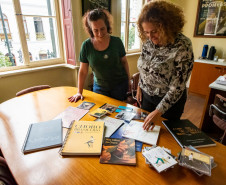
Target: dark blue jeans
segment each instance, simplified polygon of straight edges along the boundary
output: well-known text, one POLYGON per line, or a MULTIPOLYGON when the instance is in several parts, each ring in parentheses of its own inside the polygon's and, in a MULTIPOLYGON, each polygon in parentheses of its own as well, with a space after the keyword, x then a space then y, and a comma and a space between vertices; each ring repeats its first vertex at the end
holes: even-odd
POLYGON ((122 101, 124 101, 126 99, 126 95, 128 90, 128 80, 125 80, 123 81, 119 84, 111 88, 110 90, 100 86, 94 82, 93 87, 93 92, 100 94, 105 95, 112 98, 122 101))
MULTIPOLYGON (((176 120, 180 119, 181 116, 184 110, 184 107, 186 102, 187 96, 187 90, 185 89, 181 98, 170 108, 161 116, 164 118, 170 120, 176 120)), ((145 92, 142 89, 142 99, 141 108, 150 112, 154 111, 155 110, 157 105, 159 104, 162 99, 162 97, 154 96, 150 96, 145 92)))

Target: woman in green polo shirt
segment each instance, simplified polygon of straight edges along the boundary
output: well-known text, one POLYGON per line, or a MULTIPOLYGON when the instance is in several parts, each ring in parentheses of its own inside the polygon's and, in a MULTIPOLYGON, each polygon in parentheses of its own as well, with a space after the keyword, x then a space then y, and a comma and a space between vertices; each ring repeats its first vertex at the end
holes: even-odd
POLYGON ((87 76, 89 66, 91 67, 94 75, 94 80, 93 91, 97 93, 101 94, 120 100, 125 100, 128 89, 129 84, 129 70, 128 63, 126 57, 126 53, 122 42, 120 38, 116 37, 110 35, 112 31, 112 17, 108 11, 101 9, 94 9, 86 13, 83 18, 83 23, 85 30, 91 37, 82 43, 79 59, 80 63, 80 68, 78 78, 78 93, 71 97, 67 99, 71 102, 75 102, 80 99, 84 99, 82 94, 85 80, 87 76))

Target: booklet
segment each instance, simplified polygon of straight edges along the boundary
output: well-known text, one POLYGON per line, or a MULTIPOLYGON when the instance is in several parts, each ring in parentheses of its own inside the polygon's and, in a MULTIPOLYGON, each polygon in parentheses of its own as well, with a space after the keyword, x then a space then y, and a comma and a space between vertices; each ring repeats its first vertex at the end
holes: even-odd
POLYGON ((104 134, 105 132, 104 136, 106 137, 110 137, 124 122, 123 120, 116 119, 106 116, 103 117, 95 120, 96 121, 104 121, 105 125, 105 130, 104 134))
POLYGON ((91 102, 84 102, 86 101, 82 102, 82 104, 81 104, 76 108, 82 109, 89 110, 96 104, 91 102))
POLYGON ((123 110, 130 112, 134 111, 133 110, 133 108, 124 106, 118 106, 118 107, 115 112, 119 113, 120 112, 123 110))
POLYGON ((133 112, 121 111, 115 116, 115 117, 119 119, 124 120, 124 121, 129 123, 134 117, 134 116, 137 114, 133 112))
POLYGON ((160 130, 160 126, 156 125, 155 125, 154 129, 149 131, 145 131, 142 126, 143 124, 143 122, 133 121, 131 121, 126 127, 122 136, 127 138, 131 138, 142 142, 145 143, 152 145, 156 145, 157 143, 158 138, 160 130))
POLYGON ((99 118, 107 114, 108 113, 109 113, 107 110, 99 108, 96 109, 88 114, 91 114, 89 115, 99 118))
POLYGON ((153 148, 149 150, 146 150, 142 153, 143 155, 154 168, 160 173, 177 164, 177 161, 162 148, 158 146, 158 147, 153 148))
POLYGON ((81 109, 74 107, 69 106, 68 108, 67 108, 62 112, 54 118, 54 120, 57 119, 62 119, 63 127, 68 128, 69 128, 71 123, 73 120, 78 121, 88 113, 88 110, 81 109))
POLYGON ((106 103, 99 108, 104 109, 111 113, 115 112, 115 111, 117 108, 117 106, 106 103))

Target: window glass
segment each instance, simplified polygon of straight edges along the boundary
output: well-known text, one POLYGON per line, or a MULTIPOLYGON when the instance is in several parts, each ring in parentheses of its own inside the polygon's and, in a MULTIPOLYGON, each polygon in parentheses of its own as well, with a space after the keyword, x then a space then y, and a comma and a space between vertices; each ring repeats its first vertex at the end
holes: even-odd
POLYGON ((1 5, 0 3, 1 9, 0 14, 0 68, 5 67, 14 66, 18 66, 23 65, 23 59, 19 34, 19 33, 16 20, 14 8, 12 0, 1 0, 1 5), (2 17, 4 17, 4 24, 5 30, 4 32, 2 17))
POLYGON ((30 39, 26 41, 28 45, 28 49, 31 54, 33 59, 32 62, 36 61, 50 59, 59 57, 59 46, 57 42, 57 39, 56 22, 55 18, 50 18, 30 17, 26 17, 28 27, 29 31, 30 39), (29 25, 34 25, 30 27, 29 26, 29 25))
POLYGON ((141 47, 140 39, 138 35, 138 32, 136 23, 138 19, 140 12, 142 8, 143 2, 142 0, 121 0, 121 38, 125 46, 125 48, 127 52, 135 52, 140 51, 140 45, 141 47), (128 17, 128 19, 125 18, 128 17))
POLYGON ((21 8, 23 15, 34 15, 51 16, 55 16, 54 1, 55 0, 20 0, 21 8))

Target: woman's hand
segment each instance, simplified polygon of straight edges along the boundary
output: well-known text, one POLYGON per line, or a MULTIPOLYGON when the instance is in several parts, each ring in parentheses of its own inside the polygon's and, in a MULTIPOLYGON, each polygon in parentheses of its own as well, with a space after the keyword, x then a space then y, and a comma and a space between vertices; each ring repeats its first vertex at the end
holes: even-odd
POLYGON ((143 128, 144 130, 148 131, 149 129, 152 130, 154 129, 155 125, 154 123, 158 120, 161 115, 161 112, 160 111, 156 109, 157 110, 155 110, 150 113, 149 114, 144 121, 143 128))
POLYGON ((137 87, 137 91, 136 98, 139 105, 141 108, 142 94, 141 89, 138 85, 137 87))
POLYGON ((68 98, 69 102, 76 102, 80 99, 83 100, 84 98, 82 94, 80 93, 78 93, 68 98))

